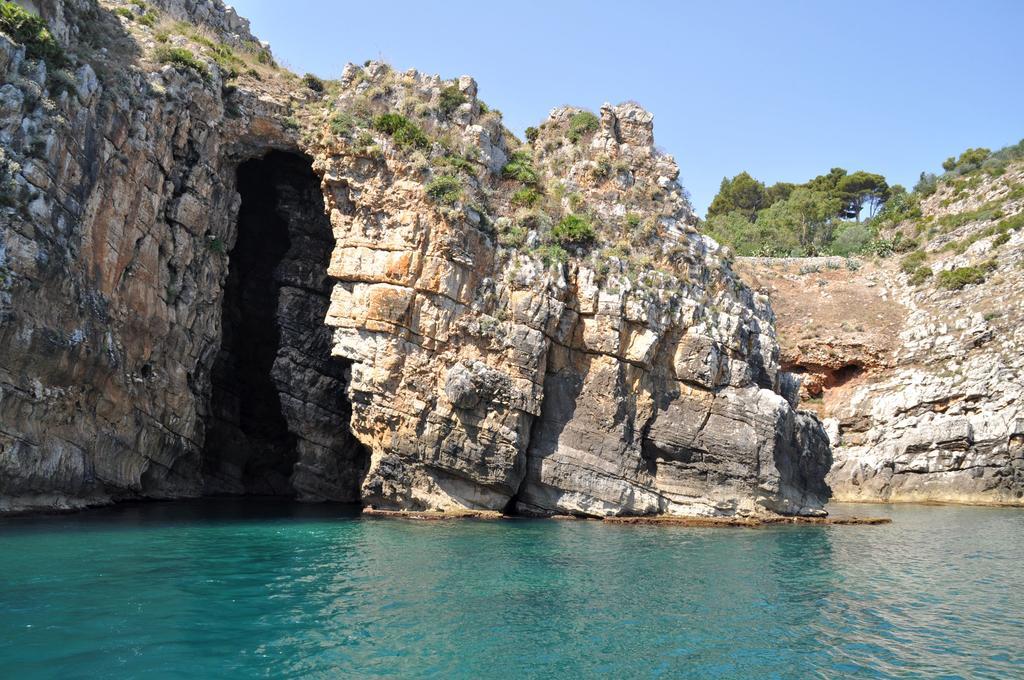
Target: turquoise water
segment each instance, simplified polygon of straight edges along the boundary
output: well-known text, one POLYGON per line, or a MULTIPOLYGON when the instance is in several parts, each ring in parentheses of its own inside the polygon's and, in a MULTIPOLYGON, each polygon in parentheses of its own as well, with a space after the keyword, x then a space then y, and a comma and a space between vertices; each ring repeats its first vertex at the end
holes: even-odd
POLYGON ((1024 512, 1003 509, 869 506, 852 510, 893 516, 892 525, 718 529, 606 525, 598 522, 518 521, 417 522, 356 518, 341 507, 217 501, 134 505, 63 516, 0 520, 0 678, 92 678, 403 677, 486 678, 612 677, 616 678, 979 677, 1024 677, 1024 512))

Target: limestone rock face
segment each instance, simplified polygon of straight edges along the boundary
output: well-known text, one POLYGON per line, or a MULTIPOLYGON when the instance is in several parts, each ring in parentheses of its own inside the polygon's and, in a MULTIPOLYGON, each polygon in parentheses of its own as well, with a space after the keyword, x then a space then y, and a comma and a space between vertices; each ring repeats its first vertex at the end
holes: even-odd
POLYGON ((635 104, 605 105, 596 119, 571 108, 555 109, 527 145, 517 140, 479 98, 475 81, 396 71, 378 62, 346 67, 340 81, 317 89, 278 69, 238 16, 215 0, 155 2, 162 14, 203 26, 160 39, 196 54, 198 66, 159 62, 153 28, 109 12, 119 2, 52 2, 48 17, 62 22, 72 70, 54 79, 18 45, 1 41, 0 179, 7 199, 0 211, 0 510, 76 506, 125 498, 254 492, 353 501, 386 510, 479 509, 577 515, 819 513, 830 492, 823 480, 832 458, 822 423, 791 405, 799 382, 781 370, 771 308, 734 275, 729 252, 697 232, 675 161, 654 148, 652 115, 635 104), (100 39, 109 51, 77 49, 100 39))
MULTIPOLYGON (((632 104, 603 107, 601 125, 587 146, 560 143, 576 109, 554 110, 532 149, 541 174, 568 177, 563 186, 599 220, 620 221, 627 207, 643 210, 674 259, 673 270, 636 273, 626 256, 590 261, 548 267, 521 252, 497 247, 473 206, 440 208, 424 197, 417 169, 387 148, 384 162, 372 162, 342 147, 317 156, 337 241, 329 272, 337 281, 326 323, 335 327, 334 353, 354 362, 351 390, 353 432, 373 453, 363 492, 363 502, 381 509, 507 509, 533 514, 728 514, 760 512, 815 513, 829 496, 821 476, 831 463, 827 440, 816 418, 798 413, 777 392, 781 381, 770 309, 739 284, 717 244, 693 232, 694 219, 678 183, 675 162, 653 150, 652 115, 632 104), (616 164, 619 177, 595 176, 594 167, 616 164)), ((496 155, 508 156, 501 135, 485 131, 481 164, 496 155)), ((427 92, 435 84, 416 73, 405 75, 405 86, 427 92)), ((345 77, 382 87, 372 74, 351 67, 345 77)), ((474 141, 485 128, 471 116, 460 123, 474 141)))
MULTIPOLYGON (((322 154, 317 159, 336 241, 328 273, 336 279, 326 323, 335 329, 333 353, 353 362, 350 394, 353 407, 351 431, 371 452, 370 468, 363 486, 363 502, 385 509, 504 508, 521 484, 532 419, 540 412, 548 341, 544 334, 557 322, 563 306, 557 282, 538 270, 530 279, 536 290, 516 292, 498 284, 495 243, 464 214, 438 211, 425 196, 415 171, 397 156, 378 163, 348 153, 322 154)), ((438 85, 417 74, 412 80, 427 93, 438 85)), ((492 147, 501 148, 502 138, 483 132, 492 147)))
POLYGON ((210 397, 210 373, 221 335, 221 301, 228 268, 227 252, 235 245, 238 204, 234 170, 241 159, 291 145, 279 122, 267 118, 268 106, 254 97, 243 102, 233 118, 226 113, 216 70, 210 84, 187 72, 148 64, 117 18, 94 2, 43 2, 40 8, 74 49, 87 36, 109 48, 106 60, 73 63, 61 77, 54 66, 27 58, 24 49, 0 35, 3 89, 7 103, 0 114, 0 155, 3 207, 0 211, 0 481, 0 510, 76 507, 120 498, 193 496, 202 492, 202 451, 210 397), (263 127, 261 138, 254 144, 248 132, 263 127), (54 85, 71 81, 72 90, 54 85))

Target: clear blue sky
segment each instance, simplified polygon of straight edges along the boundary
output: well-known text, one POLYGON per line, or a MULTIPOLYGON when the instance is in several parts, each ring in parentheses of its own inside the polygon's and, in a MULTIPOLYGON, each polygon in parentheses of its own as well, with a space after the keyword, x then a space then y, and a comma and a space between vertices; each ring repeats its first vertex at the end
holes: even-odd
POLYGON ((271 44, 277 59, 296 71, 337 78, 344 64, 379 57, 401 70, 412 67, 451 78, 466 73, 478 79, 481 99, 503 112, 507 126, 521 136, 525 128, 543 121, 551 108, 567 103, 596 110, 604 102, 635 100, 654 113, 656 144, 675 156, 699 214, 703 214, 722 178, 745 170, 761 180, 802 182, 835 166, 880 172, 893 182, 912 186, 921 170, 940 171, 941 160, 970 146, 1001 147, 1024 138, 1024 0, 957 1, 825 0, 682 2, 525 1, 513 3, 455 0, 441 2, 290 0, 233 0, 237 10, 252 21, 254 33, 271 44))

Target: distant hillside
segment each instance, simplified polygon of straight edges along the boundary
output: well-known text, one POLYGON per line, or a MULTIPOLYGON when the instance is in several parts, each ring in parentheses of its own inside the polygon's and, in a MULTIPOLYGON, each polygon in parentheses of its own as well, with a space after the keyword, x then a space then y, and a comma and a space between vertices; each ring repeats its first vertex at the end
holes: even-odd
POLYGON ((1020 145, 994 154, 969 152, 965 162, 952 159, 943 177, 923 176, 904 219, 879 222, 878 239, 903 252, 888 257, 738 258, 737 269, 753 288, 769 295, 776 314, 783 367, 803 374, 802 406, 816 410, 824 419, 833 445, 835 463, 829 481, 837 498, 849 500, 925 500, 1021 504, 1024 479, 1024 311, 1024 167, 1020 145))
POLYGON ((710 206, 701 230, 734 249, 738 255, 753 256, 889 255, 914 249, 917 244, 893 231, 894 224, 923 217, 922 202, 934 194, 941 181, 963 192, 975 188, 986 177, 1000 177, 1013 163, 1024 159, 1023 141, 993 153, 986 148, 973 148, 946 160, 942 177, 924 172, 911 192, 899 185, 889 185, 884 175, 864 171, 848 172, 842 168, 835 168, 803 184, 779 183, 769 186, 744 173, 723 181, 719 192, 710 206))

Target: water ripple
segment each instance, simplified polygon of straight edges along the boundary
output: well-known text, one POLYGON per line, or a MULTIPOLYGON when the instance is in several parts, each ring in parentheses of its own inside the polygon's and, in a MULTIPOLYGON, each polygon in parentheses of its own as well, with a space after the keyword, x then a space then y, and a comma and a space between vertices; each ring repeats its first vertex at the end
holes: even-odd
POLYGON ((209 503, 130 506, 66 517, 0 520, 0 666, 7 677, 153 677, 262 678, 353 677, 534 678, 606 676, 621 678, 1024 677, 1024 512, 975 508, 872 507, 858 511, 893 515, 894 524, 876 527, 782 527, 734 530, 531 521, 424 523, 355 518, 339 508, 209 503))

